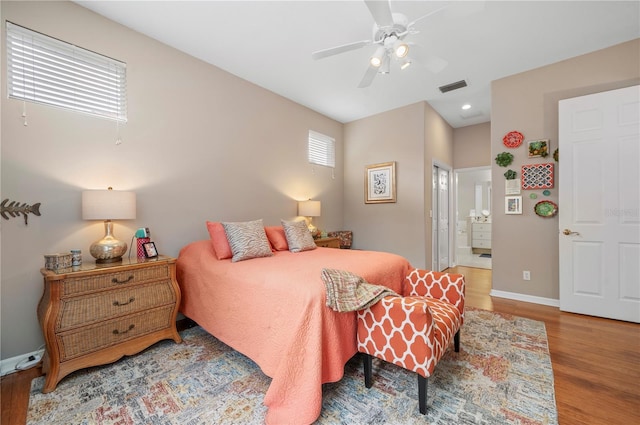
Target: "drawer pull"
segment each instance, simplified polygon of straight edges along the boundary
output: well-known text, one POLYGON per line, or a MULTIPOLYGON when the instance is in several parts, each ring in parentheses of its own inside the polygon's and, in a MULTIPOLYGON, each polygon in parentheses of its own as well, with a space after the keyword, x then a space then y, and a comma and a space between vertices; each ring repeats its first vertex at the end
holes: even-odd
POLYGON ((114 335, 120 335, 125 334, 134 329, 135 325, 134 324, 130 324, 132 325, 129 325, 128 329, 124 331, 119 331, 118 329, 114 329, 113 332, 114 335))
POLYGON ((135 299, 136 298, 132 297, 126 302, 122 303, 117 300, 113 302, 113 305, 116 306, 124 306, 129 304, 135 301, 135 299))
POLYGON ((132 280, 134 277, 135 276, 131 275, 125 280, 120 281, 117 277, 112 278, 112 283, 119 284, 123 284, 128 282, 132 280))

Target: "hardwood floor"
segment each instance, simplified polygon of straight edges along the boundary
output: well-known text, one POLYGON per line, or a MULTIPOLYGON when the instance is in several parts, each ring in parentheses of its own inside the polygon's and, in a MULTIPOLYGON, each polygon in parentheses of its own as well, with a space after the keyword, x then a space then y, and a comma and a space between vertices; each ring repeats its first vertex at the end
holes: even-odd
MULTIPOLYGON (((545 322, 554 374, 556 401, 560 425, 626 425, 640 422, 640 325, 561 312, 557 308, 510 300, 490 297, 491 281, 491 270, 462 267, 455 267, 449 271, 465 274, 467 284, 465 305, 525 317, 545 322)), ((38 367, 6 376, 1 379, 1 425, 25 425, 31 379, 40 375, 41 371, 38 367)))

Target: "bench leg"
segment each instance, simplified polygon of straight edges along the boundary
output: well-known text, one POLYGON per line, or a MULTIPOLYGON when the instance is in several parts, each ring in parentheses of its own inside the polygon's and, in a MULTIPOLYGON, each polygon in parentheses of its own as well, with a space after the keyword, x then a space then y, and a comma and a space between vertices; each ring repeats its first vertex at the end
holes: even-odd
POLYGON ((460 330, 458 330, 454 336, 454 348, 455 352, 459 352, 460 346, 460 330))
POLYGON ((419 410, 421 414, 426 415, 427 409, 427 390, 428 382, 427 378, 423 377, 422 375, 418 374, 419 406, 419 410))
POLYGON ((365 384, 366 388, 371 388, 372 384, 372 361, 373 357, 370 355, 362 352, 363 356, 364 372, 365 380, 365 384))

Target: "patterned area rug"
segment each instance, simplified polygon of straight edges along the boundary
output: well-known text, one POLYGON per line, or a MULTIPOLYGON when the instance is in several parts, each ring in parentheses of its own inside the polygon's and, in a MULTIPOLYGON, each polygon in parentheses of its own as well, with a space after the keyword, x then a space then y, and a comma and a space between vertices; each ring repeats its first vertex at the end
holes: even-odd
MULTIPOLYGON (((428 412, 426 417, 418 413, 416 375, 394 365, 374 361, 374 383, 371 389, 365 389, 361 359, 357 355, 346 365, 344 379, 323 387, 323 409, 317 424, 422 424, 439 425, 462 424, 503 425, 557 424, 552 368, 549 356, 545 328, 542 322, 480 310, 467 310, 461 337, 461 352, 455 353, 451 348, 440 362, 428 385, 428 412)), ((270 381, 252 361, 217 340, 198 327, 181 332, 183 344, 164 341, 135 356, 125 358, 113 364, 76 372, 61 381, 54 392, 42 395, 44 376, 32 380, 27 424, 154 424, 263 424, 266 408, 261 404, 270 381)))

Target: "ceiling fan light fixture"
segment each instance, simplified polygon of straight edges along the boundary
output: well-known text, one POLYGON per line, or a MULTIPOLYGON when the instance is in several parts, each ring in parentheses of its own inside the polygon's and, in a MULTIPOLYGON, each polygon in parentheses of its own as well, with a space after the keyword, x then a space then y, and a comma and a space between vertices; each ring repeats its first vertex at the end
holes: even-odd
POLYGON ((383 64, 383 60, 385 56, 385 48, 381 46, 377 48, 377 49, 373 56, 371 56, 370 61, 370 65, 374 67, 378 68, 383 64))
POLYGON ((400 66, 400 69, 403 70, 407 68, 412 65, 412 60, 408 57, 407 57, 403 59, 400 66))
POLYGON ((390 71, 390 56, 389 54, 385 54, 383 58, 382 63, 378 72, 382 74, 388 74, 390 71))
POLYGON ((394 54, 395 54, 397 58, 402 58, 406 57, 409 51, 409 47, 408 44, 399 39, 393 44, 394 54))

